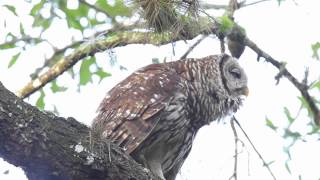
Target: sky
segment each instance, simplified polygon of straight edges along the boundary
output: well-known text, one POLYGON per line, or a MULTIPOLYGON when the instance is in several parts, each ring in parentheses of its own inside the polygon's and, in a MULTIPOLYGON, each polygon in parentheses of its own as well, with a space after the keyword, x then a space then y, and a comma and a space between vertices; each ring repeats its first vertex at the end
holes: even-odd
MULTIPOLYGON (((248 77, 250 93, 243 105, 235 115, 262 155, 267 162, 273 162, 270 166, 277 179, 295 180, 301 175, 302 179, 311 180, 316 180, 320 178, 319 166, 320 158, 319 154, 320 150, 319 140, 311 137, 306 138, 306 142, 300 142, 293 147, 291 153, 292 159, 289 163, 292 173, 288 173, 284 165, 287 156, 283 151, 283 146, 289 143, 265 125, 265 117, 272 119, 280 128, 288 123, 282 109, 286 106, 294 114, 299 110, 298 91, 285 79, 281 79, 278 86, 274 78, 278 70, 263 60, 256 62, 257 55, 247 47, 239 62, 246 72, 248 77)), ((319 22, 320 12, 320 0, 298 1, 287 0, 279 6, 276 1, 266 2, 238 10, 235 15, 235 19, 241 26, 245 27, 248 37, 264 50, 277 59, 287 63, 287 67, 297 78, 302 79, 306 66, 310 69, 310 80, 319 79, 320 75, 319 70, 320 64, 312 58, 311 44, 320 41, 320 26, 319 22)), ((171 44, 160 47, 149 45, 130 45, 97 54, 97 60, 112 76, 104 79, 100 84, 96 78, 93 83, 83 87, 78 92, 77 81, 72 79, 69 75, 65 74, 59 77, 57 81, 60 85, 64 85, 70 87, 65 93, 51 94, 48 85, 44 89, 47 93, 45 100, 47 110, 53 110, 53 103, 58 109, 61 116, 67 117, 71 116, 84 123, 90 125, 97 107, 107 91, 135 70, 152 62, 152 58, 157 58, 161 61, 165 59, 169 61, 178 59, 195 40, 188 43, 180 42, 175 44, 175 55, 171 44), (117 63, 112 66, 108 61, 110 52, 117 57, 117 63), (126 67, 128 71, 120 70, 119 65, 126 67)), ((182 180, 222 180, 227 179, 232 175, 234 148, 234 137, 229 123, 230 117, 226 117, 223 122, 218 123, 214 122, 202 128, 198 133, 191 152, 181 170, 177 179, 182 180)), ((7 69, 10 58, 9 54, 0 51, 0 81, 10 90, 15 92, 25 85, 29 80, 29 74, 42 63, 41 57, 51 55, 45 50, 49 45, 41 44, 39 48, 44 51, 30 47, 29 52, 21 54, 19 61, 11 68, 7 69)), ((245 145, 239 145, 239 165, 238 173, 239 179, 251 180, 256 179, 268 180, 272 179, 267 170, 242 134, 238 131, 239 137, 245 145)), ((206 38, 188 57, 202 57, 220 52, 218 40, 214 36, 206 38)), ((67 25, 61 22, 56 22, 55 26, 60 29, 47 32, 47 35, 54 44, 61 47, 68 42, 73 31, 68 30, 67 25)), ((0 180, 22 180, 26 179, 22 171, 12 166, 0 159, 0 180)), ((298 120, 292 128, 301 132, 306 132, 309 120, 306 116, 306 112, 302 111, 298 120)), ((17 3, 17 9, 28 14, 28 8, 22 3, 17 3)), ((9 16, 6 12, 0 9, 0 24, 9 16)), ((39 96, 38 92, 25 101, 34 104, 39 96)), ((19 26, 15 25, 16 19, 12 16, 12 22, 7 24, 13 31, 19 26)), ((32 24, 31 20, 26 16, 22 21, 27 24, 32 24)), ((222 3, 228 1, 216 0, 213 3, 222 3)), ((0 43, 4 40, 0 33, 0 43)), ((75 69, 79 69, 80 64, 76 64, 75 69)), ((0 32, 5 30, 0 25, 0 32)), ((10 50, 11 55, 17 53, 10 50)))

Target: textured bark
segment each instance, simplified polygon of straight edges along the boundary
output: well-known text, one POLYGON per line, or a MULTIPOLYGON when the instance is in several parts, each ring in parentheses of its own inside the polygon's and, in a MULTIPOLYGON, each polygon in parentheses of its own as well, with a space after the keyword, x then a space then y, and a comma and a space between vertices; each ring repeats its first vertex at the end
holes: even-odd
POLYGON ((39 111, 38 109, 24 102, 4 87, 0 81, 0 157, 12 164, 22 168, 30 180, 71 179, 88 179, 86 180, 96 179, 133 180, 154 179, 148 170, 139 165, 130 157, 117 147, 112 144, 98 141, 91 137, 89 128, 72 118, 66 118, 58 117, 51 113, 39 111))

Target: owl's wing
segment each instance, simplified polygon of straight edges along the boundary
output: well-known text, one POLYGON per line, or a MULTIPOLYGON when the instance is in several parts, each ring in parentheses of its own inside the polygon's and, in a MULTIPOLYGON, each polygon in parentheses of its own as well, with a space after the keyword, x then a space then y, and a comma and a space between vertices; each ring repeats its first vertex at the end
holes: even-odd
POLYGON ((135 72, 112 89, 110 91, 101 104, 98 110, 99 114, 94 121, 93 126, 102 136, 102 137, 110 139, 128 152, 131 153, 151 132, 161 118, 160 114, 181 86, 181 81, 177 72, 169 68, 163 64, 153 64, 135 72))

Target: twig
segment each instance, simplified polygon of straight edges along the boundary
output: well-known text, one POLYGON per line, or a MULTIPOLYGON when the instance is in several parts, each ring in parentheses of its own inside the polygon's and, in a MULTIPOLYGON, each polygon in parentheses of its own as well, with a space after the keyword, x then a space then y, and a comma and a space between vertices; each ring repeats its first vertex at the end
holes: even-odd
POLYGON ((215 10, 225 9, 229 6, 225 5, 221 5, 206 3, 201 3, 200 6, 201 8, 206 9, 217 9, 215 10))
POLYGON ((180 60, 184 59, 190 54, 192 50, 202 42, 208 35, 201 35, 203 36, 199 39, 191 46, 189 48, 180 58, 180 60))
POLYGON ((269 166, 269 165, 264 159, 255 146, 252 142, 251 140, 240 124, 236 118, 235 117, 234 115, 232 118, 236 123, 241 130, 243 134, 244 134, 246 138, 249 142, 251 146, 252 146, 254 150, 262 161, 263 162, 263 166, 265 166, 269 172, 271 176, 272 176, 274 180, 276 180, 276 178, 271 169, 269 166))
POLYGON ((112 17, 109 13, 97 6, 93 5, 89 3, 84 0, 79 0, 79 2, 97 11, 98 12, 100 12, 106 15, 107 17, 112 18, 112 17))
POLYGON ((43 69, 50 66, 50 65, 54 65, 55 61, 59 60, 57 58, 67 50, 67 49, 76 47, 77 46, 81 44, 82 42, 83 41, 78 41, 73 43, 72 43, 60 49, 56 49, 53 55, 49 58, 45 60, 42 66, 37 68, 31 75, 30 73, 30 77, 33 79, 35 79, 39 77, 39 75, 43 69))
POLYGON ((236 180, 237 180, 237 170, 238 154, 238 140, 239 140, 237 132, 234 125, 234 118, 232 118, 231 121, 231 126, 234 136, 235 150, 234 154, 235 152, 234 157, 234 170, 233 174, 229 179, 235 178, 233 179, 236 180))
POLYGON ((257 46, 253 41, 246 37, 245 42, 246 46, 250 47, 253 51, 257 53, 258 57, 263 57, 266 61, 270 63, 274 66, 280 71, 281 75, 285 77, 299 90, 301 94, 308 104, 312 112, 314 117, 314 121, 316 125, 320 126, 320 111, 315 102, 311 96, 308 91, 309 86, 303 83, 304 82, 301 83, 286 69, 280 61, 276 60, 257 46))
MULTIPOLYGON (((228 5, 221 5, 206 3, 202 3, 200 4, 201 8, 206 9, 216 9, 214 10, 227 9, 228 7, 228 5)), ((248 3, 243 3, 246 1, 241 2, 237 5, 239 5, 239 8, 247 7, 249 6, 258 4, 263 2, 270 1, 272 0, 259 0, 254 2, 248 3)))

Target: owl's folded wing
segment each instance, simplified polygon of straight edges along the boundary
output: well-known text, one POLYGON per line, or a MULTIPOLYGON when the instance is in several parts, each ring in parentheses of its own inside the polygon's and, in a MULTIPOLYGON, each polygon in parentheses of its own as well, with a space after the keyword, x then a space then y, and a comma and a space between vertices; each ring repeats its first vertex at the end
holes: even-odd
POLYGON ((129 154, 146 138, 161 119, 160 113, 161 113, 172 98, 182 85, 181 80, 176 71, 169 68, 164 64, 153 64, 135 72, 112 89, 111 90, 100 105, 98 111, 98 115, 95 119, 93 125, 95 132, 99 132, 101 137, 109 139, 120 146, 124 148, 129 154))

